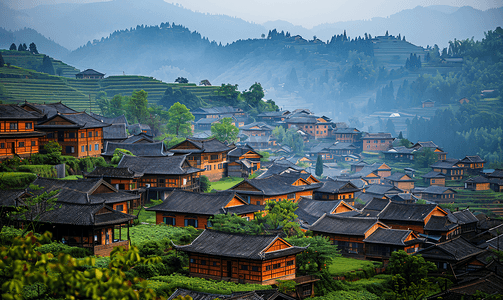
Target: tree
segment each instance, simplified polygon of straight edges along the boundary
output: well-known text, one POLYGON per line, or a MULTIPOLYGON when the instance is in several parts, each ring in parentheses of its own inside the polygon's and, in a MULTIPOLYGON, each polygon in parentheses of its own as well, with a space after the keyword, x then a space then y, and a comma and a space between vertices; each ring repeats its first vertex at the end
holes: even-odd
POLYGON ((400 140, 404 139, 402 131, 400 131, 398 137, 396 137, 400 140))
POLYGON ((132 94, 127 103, 126 109, 126 113, 130 120, 135 120, 139 123, 145 123, 149 117, 148 106, 148 102, 147 98, 148 94, 147 92, 143 90, 138 91, 134 90, 132 94))
POLYGON ((55 75, 54 67, 53 67, 51 59, 48 56, 44 55, 43 58, 43 60, 41 68, 41 72, 43 72, 51 75, 55 75))
POLYGON ((310 246, 305 251, 297 255, 296 259, 297 261, 297 265, 301 274, 318 274, 324 270, 327 270, 330 266, 335 258, 340 257, 340 251, 333 245, 328 237, 320 236, 314 236, 300 237, 292 237, 286 238, 286 241, 294 246, 303 247, 310 246))
POLYGON ((2 272, 2 282, 1 291, 2 299, 20 300, 25 298, 23 288, 37 284, 41 285, 35 298, 40 299, 67 299, 155 299, 155 292, 147 287, 147 281, 141 283, 139 278, 128 280, 125 273, 140 264, 149 264, 161 262, 159 257, 146 258, 140 257, 138 248, 132 247, 126 251, 121 247, 117 247, 111 252, 110 261, 108 268, 88 268, 95 265, 95 257, 89 257, 82 259, 76 259, 67 254, 61 254, 55 257, 52 253, 42 254, 35 249, 41 245, 51 243, 52 235, 49 231, 39 236, 30 233, 26 236, 17 236, 9 247, 4 246, 0 247, 0 268, 2 272))
POLYGON ((109 102, 107 109, 108 113, 109 114, 104 116, 111 117, 117 117, 125 114, 125 110, 127 101, 127 97, 125 97, 120 94, 116 94, 109 102))
POLYGON ((19 51, 24 51, 23 45, 20 43, 17 49, 19 51))
POLYGON ((323 163, 321 155, 318 155, 316 164, 315 173, 318 177, 322 176, 323 172, 323 163))
POLYGON ((39 54, 38 50, 37 49, 36 45, 33 41, 32 43, 30 43, 29 47, 29 51, 33 54, 39 54))
POLYGON ((414 157, 415 167, 418 168, 426 168, 437 161, 438 156, 429 148, 423 148, 419 151, 414 152, 414 157))
POLYGON ((394 125, 393 121, 389 118, 386 124, 386 131, 390 133, 391 133, 392 136, 396 136, 395 126, 394 125))
POLYGON ((219 214, 215 215, 210 219, 211 225, 209 225, 212 229, 225 232, 238 233, 242 233, 256 235, 264 233, 264 226, 258 223, 253 220, 248 220, 239 216, 235 214, 228 214, 219 214))
POLYGON ((220 141, 223 142, 229 143, 233 143, 237 141, 237 136, 239 132, 239 130, 236 126, 232 124, 232 118, 224 118, 217 122, 211 125, 211 132, 213 136, 214 137, 220 141))
POLYGON ((124 155, 129 155, 134 156, 134 154, 128 150, 120 148, 116 148, 114 151, 111 161, 111 164, 116 165, 118 164, 124 155))
POLYGON ((199 84, 200 85, 207 86, 211 86, 211 82, 210 84, 209 80, 205 79, 203 80, 201 80, 199 84))
POLYGON ((43 146, 43 147, 46 153, 45 162, 43 163, 47 164, 56 165, 62 163, 62 159, 61 155, 62 147, 60 144, 55 141, 50 141, 43 146))
POLYGON ((184 141, 185 139, 185 137, 178 137, 174 134, 172 134, 166 133, 162 135, 155 138, 155 140, 163 141, 167 148, 170 148, 184 141))
POLYGON ((177 83, 187 83, 189 82, 187 78, 182 77, 178 77, 175 81, 177 83))
POLYGON ((1 53, 0 51, 0 67, 3 67, 5 63, 5 62, 1 53))
POLYGON ((292 148, 292 150, 296 153, 301 153, 303 152, 304 142, 302 137, 296 130, 292 128, 287 130, 284 137, 282 141, 283 144, 287 145, 292 148))
POLYGON ((201 192, 209 192, 211 188, 211 184, 207 176, 203 175, 201 176, 200 177, 200 188, 201 192))
POLYGON ((278 143, 282 143, 285 136, 286 132, 283 126, 278 126, 274 128, 272 132, 273 135, 276 139, 278 143))
POLYGON ((246 91, 242 93, 243 96, 247 104, 254 108, 258 108, 260 102, 264 96, 264 92, 262 87, 260 83, 255 82, 250 88, 249 91, 246 91))
POLYGON ((191 131, 190 122, 194 121, 195 118, 190 111, 185 105, 178 102, 172 105, 168 111, 169 119, 167 125, 167 129, 168 133, 176 134, 176 137, 182 136, 186 136, 190 135, 191 131))
POLYGON ((289 236, 304 236, 303 232, 300 230, 300 226, 298 222, 295 222, 297 215, 294 213, 298 206, 298 204, 292 201, 285 199, 281 199, 283 200, 277 201, 272 200, 266 202, 265 210, 268 212, 265 214, 259 213, 255 214, 255 218, 254 221, 262 225, 267 229, 282 229, 289 236))
POLYGON ((16 43, 12 43, 9 49, 9 50, 14 51, 12 50, 17 50, 17 48, 15 44, 16 43))

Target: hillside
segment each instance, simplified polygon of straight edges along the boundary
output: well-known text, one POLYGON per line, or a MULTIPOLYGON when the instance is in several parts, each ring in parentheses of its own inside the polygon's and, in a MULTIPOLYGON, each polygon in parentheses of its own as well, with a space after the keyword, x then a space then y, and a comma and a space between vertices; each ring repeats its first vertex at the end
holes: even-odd
POLYGON ((108 97, 112 97, 116 94, 131 95, 134 90, 144 90, 148 92, 148 99, 149 103, 156 104, 161 98, 168 86, 174 89, 187 89, 207 102, 210 96, 218 87, 209 87, 197 86, 193 84, 181 85, 173 83, 169 84, 155 79, 151 77, 135 76, 111 76, 101 80, 80 80, 57 76, 53 76, 31 70, 12 66, 0 68, 0 101, 7 103, 28 101, 37 103, 52 102, 58 102, 60 101, 74 109, 81 111, 85 110, 89 111, 90 107, 93 112, 99 113, 97 105, 95 103, 96 94, 102 91, 106 93, 108 97))
POLYGON ((44 53, 50 56, 61 60, 65 58, 70 52, 69 50, 44 36, 35 30, 30 28, 25 28, 13 31, 9 31, 4 29, 0 27, 0 49, 8 49, 12 43, 18 45, 22 43, 28 45, 33 42, 37 45, 38 53, 44 53))
MULTIPOLYGON (((6 50, 0 50, 0 52, 6 64, 32 70, 41 70, 44 54, 32 54, 26 51, 6 50)), ((62 76, 70 78, 75 78, 75 75, 81 71, 59 60, 57 60, 51 57, 52 64, 56 73, 62 76)))

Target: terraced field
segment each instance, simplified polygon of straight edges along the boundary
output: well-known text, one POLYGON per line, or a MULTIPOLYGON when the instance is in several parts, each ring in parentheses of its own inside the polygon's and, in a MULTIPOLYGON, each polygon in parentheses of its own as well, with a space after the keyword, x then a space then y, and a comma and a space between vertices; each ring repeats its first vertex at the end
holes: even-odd
POLYGON ((101 80, 94 80, 90 79, 82 80, 71 78, 57 76, 53 76, 27 69, 12 66, 0 68, 0 100, 6 102, 18 102, 25 101, 42 103, 45 102, 61 102, 79 111, 85 110, 89 111, 91 106, 93 112, 99 113, 97 105, 95 103, 96 95, 101 91, 105 91, 108 97, 112 97, 117 94, 121 94, 127 96, 131 95, 134 90, 144 90, 148 92, 148 99, 149 103, 157 104, 162 97, 167 87, 170 86, 174 89, 187 89, 207 102, 210 102, 209 96, 217 90, 218 86, 211 87, 197 86, 194 84, 187 84, 165 83, 151 77, 137 76, 111 76, 101 80))
POLYGON ((491 190, 485 191, 475 191, 463 190, 455 190, 458 192, 456 196, 455 203, 460 209, 468 207, 473 211, 487 212, 491 212, 499 216, 503 216, 503 193, 498 193, 491 190))
MULTIPOLYGON (((32 70, 37 70, 42 64, 44 54, 32 54, 28 52, 20 51, 16 51, 2 50, 1 53, 6 63, 14 66, 18 66, 24 68, 32 70)), ((61 76, 71 78, 75 78, 75 74, 81 71, 58 60, 51 58, 54 69, 57 75, 59 68, 61 76)))

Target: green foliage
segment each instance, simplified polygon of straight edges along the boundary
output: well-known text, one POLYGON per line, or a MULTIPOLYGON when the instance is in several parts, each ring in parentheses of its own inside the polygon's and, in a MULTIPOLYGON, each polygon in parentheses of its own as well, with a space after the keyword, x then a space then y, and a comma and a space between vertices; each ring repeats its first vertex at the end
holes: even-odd
POLYGON ((16 171, 19 166, 21 165, 25 165, 29 164, 29 161, 25 159, 21 159, 18 157, 12 157, 14 158, 9 158, 2 161, 2 163, 0 163, 0 172, 11 172, 16 171))
POLYGON ((175 81, 176 83, 180 83, 184 84, 182 83, 187 83, 189 82, 187 78, 182 77, 178 77, 175 81))
POLYGON ((134 154, 128 150, 120 148, 116 148, 114 151, 111 161, 112 164, 117 165, 120 161, 124 155, 129 155, 134 156, 134 154))
POLYGON ((53 165, 21 165, 23 166, 19 166, 18 170, 22 172, 28 172, 33 173, 41 177, 51 178, 55 178, 57 176, 57 172, 53 165))
POLYGON ((340 256, 340 254, 335 245, 332 245, 328 237, 318 236, 311 237, 310 235, 306 237, 291 237, 286 239, 286 241, 295 246, 303 247, 310 246, 305 251, 297 255, 297 266, 299 267, 299 271, 303 274, 319 274, 325 270, 328 270, 334 259, 340 256))
POLYGON ((234 186, 244 180, 243 178, 237 177, 226 177, 216 182, 211 182, 211 190, 226 190, 234 186))
POLYGON ((86 157, 79 159, 79 164, 80 170, 87 172, 89 172, 93 171, 95 167, 107 167, 108 165, 104 159, 103 157, 86 157))
POLYGON ((14 238, 21 235, 23 232, 23 230, 10 226, 3 226, 0 232, 0 246, 3 245, 11 245, 14 238))
POLYGON ((181 103, 185 105, 189 110, 194 110, 200 107, 204 107, 206 105, 203 100, 187 89, 180 89, 174 90, 172 87, 168 87, 165 92, 161 99, 158 103, 166 108, 173 106, 176 102, 181 103))
POLYGON ((282 140, 282 144, 289 146, 295 153, 302 154, 303 152, 304 142, 302 136, 294 129, 288 129, 285 134, 282 140))
POLYGON ((55 75, 55 73, 53 65, 51 60, 48 56, 44 55, 42 65, 40 70, 41 72, 46 73, 50 75, 55 75))
POLYGON ((201 176, 200 177, 200 186, 201 192, 209 192, 210 190, 211 184, 207 176, 203 175, 201 176))
POLYGON ((346 300, 377 300, 382 299, 377 295, 373 294, 365 290, 363 291, 337 291, 329 293, 324 296, 322 296, 311 298, 313 300, 327 300, 331 299, 346 300))
POLYGON ((321 177, 323 173, 323 163, 321 155, 318 155, 316 163, 315 172, 316 176, 321 177))
POLYGON ((147 99, 148 93, 143 90, 138 91, 134 90, 126 105, 126 116, 129 122, 136 123, 136 122, 141 123, 146 123, 150 115, 148 109, 148 101, 147 99))
POLYGON ((182 288, 205 293, 216 294, 230 294, 234 292, 252 291, 257 290, 271 289, 271 286, 256 284, 240 284, 231 282, 219 281, 194 277, 188 277, 177 274, 175 274, 168 276, 160 276, 152 277, 149 281, 148 287, 151 287, 159 295, 167 296, 172 294, 177 288, 182 288))
POLYGON ((167 126, 167 132, 176 135, 177 137, 184 136, 184 137, 190 135, 191 130, 190 126, 190 122, 194 121, 195 117, 191 114, 189 109, 185 105, 178 103, 173 104, 168 111, 169 119, 167 126))
POLYGON ((5 62, 1 53, 0 51, 0 67, 3 67, 5 63, 5 62))
POLYGON ((436 162, 438 158, 437 154, 433 152, 430 148, 423 148, 419 151, 414 152, 414 163, 416 168, 426 168, 436 162))
POLYGON ((243 233, 255 235, 264 233, 264 227, 262 224, 258 224, 252 220, 249 221, 235 214, 219 214, 213 216, 210 220, 212 229, 225 232, 238 233, 243 233))
POLYGON ((269 161, 270 153, 266 151, 258 151, 259 154, 262 155, 261 161, 269 161))
POLYGON ((364 278, 369 278, 373 276, 375 272, 375 267, 381 267, 382 263, 345 257, 336 257, 332 262, 329 268, 328 267, 328 272, 333 276, 344 277, 348 280, 352 280, 364 278))
POLYGON ((265 208, 266 214, 256 213, 253 221, 264 226, 264 228, 269 229, 282 229, 289 236, 303 236, 304 234, 300 229, 300 225, 295 221, 298 216, 294 214, 299 204, 289 200, 284 199, 277 201, 272 200, 266 202, 265 208))
POLYGON ((92 255, 92 250, 80 247, 73 247, 63 244, 59 242, 51 242, 53 243, 43 244, 33 249, 43 254, 50 253, 57 257, 60 253, 67 254, 75 258, 84 258, 88 256, 92 255))
POLYGON ((233 122, 232 118, 224 118, 217 122, 211 125, 211 130, 212 136, 218 140, 229 144, 237 142, 237 136, 240 130, 236 126, 231 123, 233 122))
POLYGON ((25 188, 38 177, 34 173, 15 172, 0 172, 0 189, 11 189, 15 188, 20 189, 25 188))
POLYGON ((61 155, 62 147, 60 144, 55 141, 50 141, 44 145, 44 149, 46 152, 44 164, 49 164, 56 165, 61 163, 62 161, 61 155))
POLYGON ((276 284, 280 292, 285 293, 295 292, 296 290, 296 282, 293 280, 278 280, 275 282, 277 282, 276 284))
POLYGON ((167 148, 170 148, 182 142, 187 138, 183 137, 178 137, 174 134, 170 134, 166 133, 153 139, 160 141, 163 141, 167 148))
POLYGON ((285 136, 286 132, 283 126, 277 126, 273 129, 272 133, 275 139, 276 138, 278 142, 278 143, 282 143, 285 136))
MULTIPOLYGON (((23 289, 36 283, 45 286, 40 291, 39 298, 44 298, 49 295, 54 298, 78 298, 83 297, 97 299, 154 299, 156 295, 153 291, 147 288, 145 283, 132 287, 132 282, 125 279, 125 272, 139 264, 159 262, 159 258, 144 259, 138 255, 138 250, 133 247, 126 252, 120 247, 114 249, 111 254, 109 268, 95 268, 81 272, 80 267, 86 265, 94 265, 95 259, 89 257, 78 261, 70 255, 62 253, 55 257, 52 253, 43 254, 34 250, 44 243, 50 243, 51 233, 46 233, 38 238, 31 233, 24 237, 16 237, 10 247, 0 247, 0 267, 4 281, 1 290, 3 299, 23 299, 23 289)), ((134 278, 133 283, 140 282, 134 278)))

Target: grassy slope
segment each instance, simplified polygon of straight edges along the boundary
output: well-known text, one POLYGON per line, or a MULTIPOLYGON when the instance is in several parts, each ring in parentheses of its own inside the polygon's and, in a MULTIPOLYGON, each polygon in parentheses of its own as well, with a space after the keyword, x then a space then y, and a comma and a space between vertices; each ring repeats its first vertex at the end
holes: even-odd
POLYGON ((220 190, 226 190, 232 187, 242 181, 243 181, 243 178, 233 177, 228 177, 216 182, 211 182, 211 189, 220 190))
POLYGON ((336 276, 341 275, 347 272, 355 271, 361 269, 365 267, 373 266, 372 261, 362 260, 350 258, 342 257, 336 257, 333 261, 329 268, 329 272, 332 276, 336 276))

